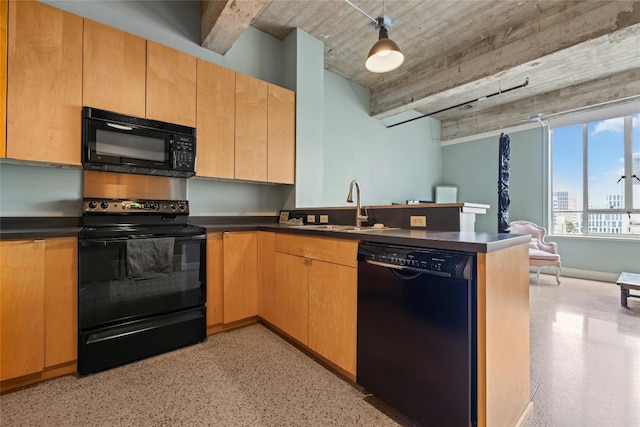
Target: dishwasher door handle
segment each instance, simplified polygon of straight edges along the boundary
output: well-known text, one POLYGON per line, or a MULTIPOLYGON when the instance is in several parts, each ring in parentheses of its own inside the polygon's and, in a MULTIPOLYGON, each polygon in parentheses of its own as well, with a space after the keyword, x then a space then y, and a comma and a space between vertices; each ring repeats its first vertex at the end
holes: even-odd
POLYGON ((394 264, 390 264, 372 260, 366 259, 366 263, 377 266, 388 268, 395 274, 399 277, 408 280, 416 278, 423 274, 444 277, 451 277, 451 274, 446 272, 418 269, 394 264))

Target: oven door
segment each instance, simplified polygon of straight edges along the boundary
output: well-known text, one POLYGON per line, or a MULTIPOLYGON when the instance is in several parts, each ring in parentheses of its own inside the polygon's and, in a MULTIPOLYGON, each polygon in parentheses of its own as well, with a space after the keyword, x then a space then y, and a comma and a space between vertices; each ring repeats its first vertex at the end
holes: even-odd
POLYGON ((79 242, 79 281, 78 312, 79 330, 85 331, 138 320, 204 306, 206 299, 206 233, 194 235, 170 237, 166 235, 131 235, 119 237, 97 238, 80 237, 79 242), (143 249, 143 253, 148 254, 150 250, 157 252, 149 260, 143 261, 142 268, 133 266, 132 260, 134 249, 143 249), (160 270, 148 264, 155 259, 165 264, 160 270), (165 245, 169 240, 172 245, 165 245))

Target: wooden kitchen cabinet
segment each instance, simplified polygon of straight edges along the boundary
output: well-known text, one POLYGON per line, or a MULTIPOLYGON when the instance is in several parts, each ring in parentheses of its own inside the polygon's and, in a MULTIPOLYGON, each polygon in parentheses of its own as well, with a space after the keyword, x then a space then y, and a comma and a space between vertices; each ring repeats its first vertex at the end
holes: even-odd
POLYGON ((311 264, 309 275, 309 305, 308 309, 309 321, 309 347, 316 352, 334 363, 355 377, 356 371, 356 334, 357 312, 357 268, 315 260, 311 264))
POLYGON ((36 240, 0 240, 0 288, 1 310, 0 319, 1 341, 0 378, 2 382, 2 391, 74 372, 77 358, 77 239, 71 237, 36 240))
POLYGON ((82 54, 83 18, 39 2, 31 1, 11 1, 9 5, 7 99, 7 157, 22 160, 77 165, 81 165, 82 54))
POLYGON ((267 181, 267 104, 268 86, 267 82, 258 79, 241 73, 236 73, 235 144, 235 179, 263 182, 267 181))
POLYGON ((198 58, 197 63, 197 136, 198 140, 196 172, 197 176, 231 179, 235 179, 235 81, 236 75, 234 71, 198 58))
POLYGON ((8 2, 5 0, 1 0, 0 3, 0 157, 6 157, 6 104, 7 52, 7 31, 8 9, 8 2))
POLYGON ((147 118, 193 127, 196 127, 196 84, 197 64, 196 57, 151 41, 147 41, 146 108, 147 118))
POLYGON ((224 301, 223 264, 223 233, 219 232, 211 232, 207 234, 207 307, 206 312, 208 329, 213 326, 223 323, 224 319, 223 315, 224 301))
POLYGON ((137 36, 85 18, 84 23, 83 56, 83 105, 139 117, 145 117, 146 77, 146 40, 137 36))
POLYGON ((77 309, 78 245, 77 238, 73 237, 45 239, 45 368, 77 361, 77 309))
POLYGON ((223 232, 223 267, 224 299, 224 323, 226 324, 256 316, 258 312, 258 281, 257 258, 257 231, 248 231, 246 232, 223 232))
POLYGON ((289 90, 269 83, 268 88, 268 158, 267 165, 268 173, 267 182, 277 183, 295 184, 295 92, 289 90))
POLYGON ((6 380, 43 371, 45 358, 45 240, 11 240, 9 241, 0 241, 0 258, 1 262, 0 277, 0 329, 2 333, 0 337, 0 380, 6 380))
POLYGON ((260 317, 275 325, 276 308, 275 289, 275 232, 270 232, 260 231, 258 234, 258 269, 259 273, 258 278, 258 313, 260 317))
POLYGON ((355 378, 356 351, 357 257, 357 241, 301 236, 281 233, 276 235, 275 246, 275 320, 274 325, 355 378))
POLYGON ((280 329, 304 345, 308 345, 308 308, 309 302, 308 283, 310 259, 285 253, 276 252, 275 257, 275 318, 273 323, 280 329))

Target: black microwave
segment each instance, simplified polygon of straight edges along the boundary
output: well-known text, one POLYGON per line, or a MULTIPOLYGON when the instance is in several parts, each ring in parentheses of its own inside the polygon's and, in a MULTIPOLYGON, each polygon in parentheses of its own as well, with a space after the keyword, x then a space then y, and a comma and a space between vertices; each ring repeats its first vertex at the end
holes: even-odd
POLYGON ((196 147, 196 128, 126 115, 89 107, 82 108, 83 169, 188 178, 195 175, 196 147))

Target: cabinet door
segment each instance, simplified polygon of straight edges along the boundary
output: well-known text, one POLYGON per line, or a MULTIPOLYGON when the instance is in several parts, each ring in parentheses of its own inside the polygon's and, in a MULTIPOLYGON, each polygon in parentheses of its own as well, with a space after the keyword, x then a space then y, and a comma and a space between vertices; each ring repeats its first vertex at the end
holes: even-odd
POLYGON ((7 157, 17 159, 55 163, 80 165, 81 161, 82 54, 82 18, 36 1, 12 1, 9 5, 8 82, 7 107, 7 157))
POLYGON ((7 29, 8 7, 8 2, 4 0, 0 1, 0 157, 6 157, 6 95, 7 61, 7 29))
POLYGON ((207 326, 211 326, 220 324, 224 321, 223 314, 224 289, 223 278, 223 237, 222 233, 207 233, 207 326))
POLYGON ((83 105, 104 109, 124 114, 141 117, 145 117, 146 45, 146 41, 138 36, 86 19, 84 23, 83 61, 83 105))
POLYGON ((357 269, 320 261, 314 260, 311 265, 309 276, 309 347, 348 372, 355 375, 356 371, 356 341, 357 269))
POLYGON ((78 268, 77 264, 78 256, 77 250, 78 246, 76 238, 55 238, 46 240, 45 253, 45 368, 77 360, 77 284, 78 268))
POLYGON ((0 328, 2 332, 0 336, 0 380, 5 380, 43 371, 44 364, 45 320, 44 316, 45 310, 45 241, 25 241, 0 241, 0 328))
POLYGON ((259 279, 258 294, 259 308, 258 312, 261 317, 271 323, 275 325, 275 313, 277 312, 275 294, 275 233, 271 232, 258 232, 258 263, 259 279))
POLYGON ((268 182, 291 184, 295 183, 295 92, 270 84, 269 83, 268 88, 268 182))
POLYGON ((267 83, 258 79, 236 72, 236 92, 235 153, 235 178, 237 179, 266 182, 267 180, 267 83))
POLYGON ((308 296, 308 265, 311 261, 304 258, 282 253, 276 251, 275 258, 275 298, 276 304, 275 325, 283 331, 303 344, 308 345, 308 296))
POLYGON ((223 236, 224 314, 224 324, 229 323, 257 315, 258 308, 257 273, 257 232, 225 232, 223 236))
POLYGON ((198 59, 197 64, 197 139, 197 176, 234 179, 235 139, 235 72, 204 60, 198 59))
POLYGON ((148 118, 192 127, 196 127, 196 58, 188 54, 159 44, 151 41, 147 41, 147 74, 146 109, 148 118))

